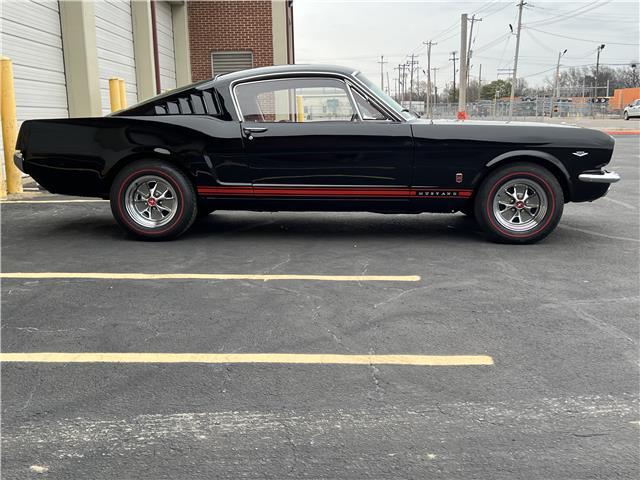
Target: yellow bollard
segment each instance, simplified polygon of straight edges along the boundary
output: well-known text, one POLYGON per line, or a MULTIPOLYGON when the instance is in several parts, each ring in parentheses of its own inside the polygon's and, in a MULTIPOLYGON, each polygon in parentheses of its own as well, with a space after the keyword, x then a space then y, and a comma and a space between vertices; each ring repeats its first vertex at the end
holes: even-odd
POLYGON ((6 175, 6 188, 9 193, 23 193, 22 180, 22 175, 20 171, 16 166, 13 159, 14 155, 18 129, 17 128, 16 109, 12 63, 11 59, 2 56, 1 63, 1 110, 0 114, 2 125, 3 145, 6 175))
POLYGON ((115 112, 121 109, 121 100, 119 84, 119 78, 109 78, 109 84, 110 104, 111 112, 115 112))
POLYGON ((303 96, 297 94, 296 99, 296 121, 300 123, 304 122, 304 111, 303 100, 303 96))
POLYGON ((127 107, 126 92, 126 88, 125 83, 123 79, 119 79, 119 84, 120 104, 122 109, 128 108, 127 107))

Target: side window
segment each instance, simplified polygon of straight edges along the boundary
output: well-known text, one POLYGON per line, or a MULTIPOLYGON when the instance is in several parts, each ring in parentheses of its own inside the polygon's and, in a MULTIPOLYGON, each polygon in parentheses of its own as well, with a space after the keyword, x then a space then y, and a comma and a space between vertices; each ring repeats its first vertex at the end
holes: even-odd
POLYGON ((390 118, 356 90, 352 88, 352 91, 355 101, 362 116, 362 120, 390 120, 390 118))
POLYGON ((351 101, 344 81, 332 78, 291 78, 289 79, 268 80, 239 84, 234 90, 237 102, 245 122, 295 122, 342 121, 352 121, 358 119, 351 101))

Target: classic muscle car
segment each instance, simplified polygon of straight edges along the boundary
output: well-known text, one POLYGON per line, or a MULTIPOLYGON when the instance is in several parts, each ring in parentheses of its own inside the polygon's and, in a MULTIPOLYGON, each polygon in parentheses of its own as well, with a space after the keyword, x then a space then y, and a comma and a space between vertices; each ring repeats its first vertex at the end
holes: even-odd
POLYGON ((79 118, 25 121, 19 132, 15 164, 51 193, 109 198, 114 217, 131 235, 147 239, 171 239, 185 232, 198 217, 216 210, 289 211, 366 211, 386 213, 461 212, 473 216, 492 240, 515 243, 531 243, 546 237, 558 224, 566 202, 587 202, 603 196, 619 175, 603 170, 611 158, 615 140, 603 132, 569 126, 511 122, 467 121, 432 121, 421 118, 401 106, 358 71, 336 66, 286 65, 230 73, 174 90, 102 118, 79 118))

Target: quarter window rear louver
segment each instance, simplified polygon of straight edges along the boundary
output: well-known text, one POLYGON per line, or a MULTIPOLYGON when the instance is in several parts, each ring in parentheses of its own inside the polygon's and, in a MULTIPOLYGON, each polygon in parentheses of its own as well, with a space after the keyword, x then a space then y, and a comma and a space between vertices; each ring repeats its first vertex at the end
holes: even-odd
POLYGON ((217 101, 211 91, 197 91, 181 97, 173 97, 171 101, 168 101, 154 105, 153 115, 164 115, 168 114, 173 115, 211 115, 216 116, 220 115, 220 110, 217 101))

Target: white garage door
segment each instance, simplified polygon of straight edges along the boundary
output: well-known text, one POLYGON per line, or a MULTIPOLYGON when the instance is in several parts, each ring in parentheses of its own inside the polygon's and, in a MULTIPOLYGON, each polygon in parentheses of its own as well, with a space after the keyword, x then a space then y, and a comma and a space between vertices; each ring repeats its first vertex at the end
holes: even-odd
POLYGON ((23 0, 3 0, 0 15, 1 26, 0 43, 2 55, 11 58, 13 63, 17 118, 19 124, 26 119, 68 117, 68 107, 58 2, 54 0, 41 0, 37 3, 23 0))
POLYGON ((127 101, 129 105, 137 104, 137 91, 134 50, 131 3, 127 0, 100 0, 95 3, 96 44, 98 52, 98 64, 103 115, 110 112, 109 89, 108 82, 110 78, 119 77, 125 80, 127 95, 127 101))
POLYGON ((2 55, 12 58, 13 64, 18 121, 35 118, 68 117, 68 108, 60 21, 58 2, 53 0, 35 2, 29 1, 3 1, 1 16, 2 24, 1 35, 2 55))
POLYGON ((158 47, 158 56, 160 71, 160 82, 162 91, 169 90, 176 88, 176 78, 175 55, 172 15, 172 7, 168 2, 162 1, 155 2, 156 12, 156 24, 158 47))

